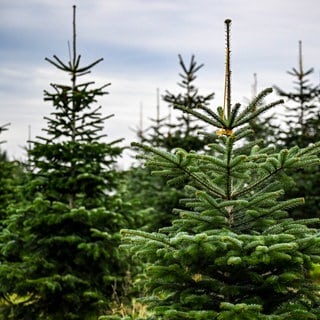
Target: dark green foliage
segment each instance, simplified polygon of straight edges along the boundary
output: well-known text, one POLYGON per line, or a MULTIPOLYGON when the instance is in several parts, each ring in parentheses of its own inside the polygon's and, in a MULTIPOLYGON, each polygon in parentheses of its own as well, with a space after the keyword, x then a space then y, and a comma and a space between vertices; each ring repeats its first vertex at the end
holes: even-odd
MULTIPOLYGON (((19 196, 18 187, 23 183, 25 175, 24 174, 23 165, 16 161, 11 161, 8 157, 7 152, 0 148, 0 216, 2 221, 7 215, 7 209, 11 202, 17 201, 19 196)), ((8 130, 9 123, 0 127, 0 134, 4 131, 8 130)), ((5 141, 0 141, 1 146, 5 141)))
POLYGON ((160 228, 169 225, 176 216, 172 211, 176 207, 179 205, 179 200, 183 194, 183 190, 167 185, 165 178, 152 175, 149 169, 138 166, 129 169, 126 173, 126 180, 128 192, 131 202, 134 198, 139 204, 137 204, 144 213, 143 221, 144 221, 143 230, 156 231, 160 228))
POLYGON ((119 227, 127 225, 115 213, 102 208, 98 208, 89 210, 84 207, 70 209, 69 205, 59 202, 51 202, 38 196, 34 201, 18 210, 12 210, 10 217, 6 221, 6 228, 2 236, 2 241, 7 241, 1 248, 4 261, 0 270, 3 285, 1 289, 3 295, 11 303, 15 295, 27 299, 28 304, 14 304, 7 310, 3 311, 4 315, 12 315, 12 319, 23 319, 28 316, 31 320, 35 315, 39 315, 39 319, 87 319, 90 315, 99 314, 108 309, 108 301, 112 297, 114 283, 124 277, 125 263, 121 263, 117 248, 118 240, 117 232, 119 227))
MULTIPOLYGON (((241 109, 239 103, 231 107, 230 92, 224 108, 218 108, 216 112, 206 106, 184 110, 210 126, 217 129, 213 137, 215 142, 210 145, 210 150, 206 153, 189 152, 181 148, 169 152, 140 143, 133 144, 146 153, 147 163, 153 170, 154 174, 165 177, 170 185, 185 184, 186 197, 181 200, 186 209, 177 209, 178 218, 169 226, 152 233, 139 230, 123 230, 124 247, 131 251, 134 258, 145 260, 147 277, 146 283, 147 295, 144 300, 149 304, 151 314, 149 318, 158 320, 197 319, 241 320, 248 319, 289 320, 320 319, 320 288, 311 281, 310 274, 314 264, 320 261, 320 238, 318 229, 319 219, 294 220, 287 214, 290 208, 303 204, 304 198, 282 199, 284 192, 282 187, 288 179, 287 172, 298 168, 319 165, 320 142, 305 148, 294 147, 277 152, 273 147, 262 147, 247 141, 248 135, 252 134, 249 123, 260 115, 283 102, 279 101, 265 105, 259 104, 271 90, 267 89, 260 93, 248 106, 241 109)), ((230 70, 226 70, 226 83, 230 83, 230 70)), ((231 20, 227 20, 227 30, 231 20)))
POLYGON ((19 186, 24 183, 25 175, 23 167, 19 162, 14 161, 10 161, 7 157, 6 152, 1 152, 0 157, 0 215, 3 220, 7 215, 7 211, 8 207, 11 203, 19 201, 19 186))
POLYGON ((80 65, 80 55, 76 55, 75 29, 72 60, 65 64, 57 57, 47 60, 58 69, 70 75, 71 81, 70 85, 52 84, 53 92, 45 91, 45 100, 53 104, 54 110, 47 119, 46 135, 37 139, 29 150, 29 159, 32 170, 29 174, 29 180, 20 191, 24 200, 10 206, 1 236, 0 292, 6 302, 1 307, 1 319, 95 319, 100 315, 110 312, 114 295, 122 296, 123 284, 129 267, 126 255, 118 249, 120 228, 135 226, 132 204, 122 201, 121 176, 115 169, 114 165, 122 150, 117 141, 106 143, 102 132, 106 118, 102 116, 101 107, 96 107, 96 100, 107 93, 105 89, 107 85, 95 89, 93 81, 78 83, 79 77, 88 73, 101 59, 86 66, 80 65))
MULTIPOLYGON (((169 225, 175 216, 172 212, 173 208, 182 207, 179 203, 179 200, 184 194, 183 188, 168 186, 166 178, 162 177, 152 176, 148 168, 135 167, 128 171, 127 179, 128 181, 128 188, 131 194, 140 198, 143 209, 149 209, 146 215, 146 224, 145 229, 152 231, 157 230, 162 227, 169 225)), ((168 117, 160 117, 159 106, 159 92, 158 90, 157 113, 157 117, 152 119, 152 125, 140 141, 152 146, 161 148, 169 151, 180 146, 188 150, 203 150, 208 143, 212 141, 211 137, 199 135, 198 131, 204 130, 204 126, 200 125, 199 121, 190 114, 183 111, 171 124, 168 117)), ((196 63, 193 55, 188 66, 179 54, 179 62, 182 69, 180 74, 181 80, 178 84, 183 89, 183 93, 174 94, 167 91, 163 99, 170 104, 170 108, 178 108, 181 110, 188 109, 194 109, 206 106, 213 97, 213 93, 206 96, 199 94, 199 90, 194 83, 197 77, 197 72, 204 66, 196 63)))
MULTIPOLYGON (((249 155, 243 155, 236 145, 249 131, 245 128, 236 129, 245 118, 252 118, 249 109, 234 117, 233 123, 228 128, 234 133, 230 136, 224 135, 219 136, 219 144, 212 144, 213 155, 203 155, 178 149, 175 153, 170 153, 146 146, 140 146, 146 151, 154 154, 149 160, 158 174, 166 176, 171 182, 187 180, 186 190, 190 196, 182 201, 189 210, 178 210, 180 218, 174 221, 171 227, 164 228, 158 233, 148 233, 140 231, 127 230, 123 233, 129 241, 128 248, 151 265, 146 269, 149 279, 148 285, 152 309, 159 319, 170 319, 189 318, 200 319, 209 318, 216 314, 217 319, 231 319, 243 309, 243 316, 238 315, 238 319, 301 319, 301 315, 315 319, 320 315, 318 287, 314 286, 308 274, 312 262, 320 261, 318 230, 307 226, 319 222, 317 219, 296 221, 290 218, 286 210, 303 203, 303 199, 278 200, 284 194, 280 184, 285 176, 285 170, 319 163, 315 155, 319 150, 320 144, 304 149, 294 148, 277 153, 271 148, 262 149, 257 146, 252 147, 249 155)), ((263 111, 257 108, 256 114, 263 111)))

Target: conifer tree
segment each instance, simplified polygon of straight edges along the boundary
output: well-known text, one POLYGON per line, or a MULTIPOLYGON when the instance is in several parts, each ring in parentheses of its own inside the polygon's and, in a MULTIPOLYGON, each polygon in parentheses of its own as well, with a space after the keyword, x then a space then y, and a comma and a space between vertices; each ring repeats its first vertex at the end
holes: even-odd
POLYGON ((166 150, 171 150, 174 148, 179 147, 189 151, 193 150, 196 151, 201 150, 208 144, 208 137, 199 135, 199 131, 203 131, 205 129, 199 123, 188 111, 188 109, 194 109, 200 106, 207 106, 214 96, 214 92, 207 95, 203 95, 199 94, 199 90, 194 83, 197 77, 197 73, 203 66, 203 64, 198 65, 193 54, 188 67, 180 54, 179 57, 179 63, 182 69, 180 74, 181 80, 178 84, 184 91, 183 93, 174 94, 167 90, 163 98, 171 107, 180 106, 183 112, 176 118, 176 122, 167 124, 169 125, 168 137, 163 142, 165 146, 166 150))
MULTIPOLYGON (((260 117, 254 119, 250 121, 250 126, 254 132, 254 135, 248 137, 249 141, 255 141, 260 139, 262 144, 266 146, 270 144, 277 144, 278 140, 279 130, 279 125, 275 124, 274 121, 276 117, 274 112, 269 115, 264 114, 260 117)), ((252 96, 251 100, 255 98, 258 92, 257 86, 258 88, 257 74, 254 73, 253 78, 254 76, 254 82, 252 86, 252 96)), ((262 105, 266 104, 264 100, 258 102, 262 105)), ((250 103, 250 99, 247 99, 247 103, 250 103)), ((255 107, 253 111, 255 111, 255 107)))
POLYGON ((319 232, 314 226, 319 223, 319 219, 293 220, 286 210, 304 203, 302 198, 281 200, 287 170, 318 164, 319 142, 304 148, 294 147, 277 152, 273 147, 261 147, 244 139, 253 132, 249 125, 251 120, 284 102, 280 100, 264 105, 259 104, 273 89, 265 89, 243 109, 239 104, 231 105, 230 62, 230 20, 226 20, 227 36, 226 75, 226 93, 223 107, 218 107, 216 112, 206 106, 200 106, 196 109, 188 109, 189 113, 216 129, 210 152, 204 154, 187 151, 181 148, 173 152, 167 152, 147 145, 133 143, 146 153, 147 163, 155 174, 166 177, 170 185, 184 184, 188 197, 181 200, 188 209, 177 210, 180 216, 170 226, 153 233, 134 230, 123 230, 124 244, 134 255, 147 263, 146 300, 149 304, 151 314, 148 319, 167 320, 187 319, 198 320, 202 319, 237 320, 254 319, 283 320, 320 319, 320 288, 311 281, 309 273, 313 263, 320 261, 319 232))
MULTIPOLYGON (((295 78, 293 90, 289 91, 285 91, 276 86, 276 90, 279 96, 286 98, 287 102, 286 109, 286 115, 285 128, 278 133, 278 137, 282 137, 278 141, 279 146, 291 147, 297 145, 301 147, 307 146, 320 140, 320 86, 312 84, 310 77, 314 71, 313 67, 305 70, 302 52, 302 42, 299 40, 299 53, 298 66, 287 73, 295 78)), ((298 218, 320 216, 320 190, 318 186, 320 177, 320 173, 318 167, 309 167, 302 170, 295 170, 292 174, 296 183, 289 186, 288 191, 288 197, 304 197, 306 200, 306 205, 302 207, 297 207, 291 211, 298 218)))
POLYGON ((17 161, 13 161, 9 160, 6 152, 0 150, 0 213, 1 221, 7 217, 8 207, 13 203, 17 202, 20 198, 19 194, 19 190, 20 186, 24 183, 25 175, 24 168, 22 164, 17 161))
POLYGON ((159 89, 157 89, 157 93, 156 118, 151 118, 152 125, 143 134, 139 129, 137 133, 141 141, 152 146, 159 147, 169 151, 177 147, 182 147, 187 150, 202 150, 209 140, 197 133, 201 131, 205 129, 192 115, 185 111, 185 109, 193 109, 201 105, 207 106, 214 96, 214 92, 207 95, 201 95, 194 82, 197 78, 197 74, 204 64, 198 65, 193 54, 192 56, 189 65, 186 64, 181 55, 179 55, 179 63, 182 70, 179 74, 181 81, 177 84, 184 91, 176 94, 166 90, 163 100, 169 104, 169 108, 174 108, 177 104, 181 107, 179 111, 183 111, 172 121, 171 111, 168 116, 160 117, 160 100, 159 89))
POLYGON ((1 234, 0 292, 6 301, 1 312, 2 319, 97 319, 99 315, 109 313, 114 295, 120 294, 128 266, 125 256, 121 256, 118 248, 120 228, 134 226, 130 222, 130 204, 122 201, 120 192, 117 191, 119 176, 114 166, 122 151, 118 141, 104 142, 104 122, 111 116, 102 116, 101 106, 97 106, 97 99, 107 93, 105 89, 109 84, 96 88, 93 82, 80 81, 79 78, 88 74, 102 59, 85 66, 81 66, 81 56, 77 54, 76 36, 75 7, 74 5, 72 55, 66 64, 54 54, 53 59, 45 59, 53 66, 71 77, 70 84, 52 84, 52 90, 44 92, 44 100, 52 103, 54 110, 47 119, 46 135, 37 137, 29 151, 32 170, 30 179, 22 191, 25 197, 24 201, 10 208, 10 214, 4 222, 5 227, 1 234))
POLYGON ((164 147, 164 140, 166 140, 166 137, 167 133, 165 129, 167 121, 168 121, 168 116, 165 116, 161 117, 160 114, 160 91, 158 87, 157 90, 157 96, 156 113, 156 117, 150 119, 151 123, 151 125, 146 131, 146 135, 144 139, 142 139, 142 142, 146 142, 151 145, 157 147, 164 147))
MULTIPOLYGON (((198 89, 194 83, 197 77, 197 73, 204 65, 198 65, 193 55, 188 66, 184 61, 181 55, 179 56, 179 63, 182 70, 180 74, 181 80, 178 84, 183 90, 183 93, 173 94, 168 89, 163 97, 164 101, 169 103, 169 108, 179 105, 181 114, 171 123, 171 117, 160 117, 160 100, 159 89, 157 89, 157 109, 156 118, 151 118, 152 124, 144 135, 138 136, 143 143, 169 151, 177 147, 181 147, 187 150, 202 150, 209 141, 211 141, 211 137, 202 136, 197 133, 204 129, 194 117, 184 110, 197 108, 200 104, 205 106, 213 99, 214 93, 211 93, 205 96, 200 94, 198 89)), ((145 221, 146 229, 153 231, 170 224, 175 215, 172 213, 172 209, 179 206, 179 199, 184 194, 183 189, 174 188, 166 184, 166 180, 162 177, 156 176, 151 176, 148 168, 135 167, 127 172, 127 177, 130 192, 134 195, 139 195, 139 199, 143 199, 142 205, 144 209, 148 209, 149 213, 145 221)))
MULTIPOLYGON (((158 230, 158 228, 168 225, 171 222, 173 215, 169 213, 176 204, 179 198, 180 192, 173 188, 166 186, 165 181, 162 177, 151 176, 149 170, 138 163, 126 171, 126 181, 129 197, 131 199, 136 199, 140 204, 140 209, 146 211, 143 219, 144 223, 143 229, 151 231, 158 230)), ((161 116, 160 103, 160 91, 157 87, 156 117, 151 119, 151 125, 143 131, 142 118, 142 113, 140 113, 140 125, 136 131, 140 142, 156 147, 165 148, 165 141, 168 134, 166 130, 168 118, 167 116, 161 116)))
POLYGON ((289 104, 286 108, 285 120, 286 126, 283 136, 283 144, 288 147, 293 146, 297 144, 302 147, 319 140, 320 124, 319 116, 320 116, 319 100, 320 96, 320 86, 312 84, 309 78, 314 71, 314 69, 312 68, 305 70, 303 66, 302 46, 302 42, 299 40, 299 53, 298 66, 297 68, 293 67, 292 70, 287 72, 287 73, 295 78, 293 91, 287 92, 280 88, 275 86, 276 91, 279 96, 286 98, 289 104))

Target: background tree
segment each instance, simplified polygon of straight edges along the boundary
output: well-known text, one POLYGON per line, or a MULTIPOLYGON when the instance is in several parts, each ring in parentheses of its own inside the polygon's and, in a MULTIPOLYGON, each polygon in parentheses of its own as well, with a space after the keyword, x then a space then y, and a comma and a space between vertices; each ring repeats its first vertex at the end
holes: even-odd
POLYGON ((298 68, 292 68, 292 70, 287 72, 287 73, 295 78, 294 83, 295 85, 292 92, 287 92, 280 88, 275 86, 276 91, 279 96, 286 98, 289 105, 286 105, 285 110, 286 110, 285 117, 285 128, 283 131, 283 144, 286 146, 293 146, 297 144, 302 147, 306 146, 310 143, 318 142, 319 138, 319 131, 320 127, 319 114, 320 110, 319 105, 320 89, 319 85, 313 85, 309 77, 314 72, 313 68, 305 70, 303 66, 302 46, 302 42, 299 40, 299 53, 298 68))
MULTIPOLYGON (((279 96, 286 98, 287 102, 285 109, 285 124, 278 134, 278 143, 280 146, 291 147, 297 145, 301 147, 307 146, 320 140, 320 107, 319 103, 320 95, 320 86, 312 84, 310 77, 315 70, 312 68, 305 70, 303 66, 302 43, 300 40, 299 45, 299 53, 298 66, 287 73, 295 78, 293 91, 285 91, 276 86, 276 90, 279 96)), ((295 183, 288 188, 288 197, 304 197, 306 200, 306 206, 293 209, 293 214, 297 217, 310 217, 319 216, 320 212, 320 190, 318 187, 318 182, 320 178, 319 167, 309 167, 303 170, 296 170, 293 174, 295 183)))
MULTIPOLYGON (((0 141, 0 213, 1 221, 6 218, 9 205, 13 202, 17 201, 19 196, 18 190, 19 186, 23 183, 24 178, 24 174, 23 165, 16 161, 10 160, 4 148, 2 147, 5 141, 0 141)), ((0 126, 0 134, 8 129, 9 123, 0 126)))
MULTIPOLYGON (((151 119, 152 124, 145 133, 140 141, 154 147, 157 147, 169 151, 178 147, 183 148, 188 151, 193 150, 203 150, 208 143, 211 142, 211 137, 199 135, 198 131, 204 131, 204 126, 200 125, 199 121, 185 110, 194 109, 201 105, 206 106, 213 99, 214 93, 202 96, 194 83, 197 77, 197 73, 204 65, 198 65, 193 55, 188 66, 179 54, 179 63, 182 69, 180 74, 181 80, 178 84, 183 90, 183 93, 174 94, 167 90, 162 99, 168 103, 170 108, 174 108, 176 105, 180 107, 178 116, 174 119, 160 116, 160 99, 159 88, 157 91, 156 118, 151 119)), ((148 210, 145 229, 152 231, 157 230, 162 227, 169 225, 175 216, 172 212, 173 208, 181 207, 179 200, 184 193, 183 189, 179 189, 175 187, 168 186, 165 178, 157 176, 150 176, 150 169, 137 166, 130 170, 129 169, 127 178, 129 185, 129 189, 133 196, 144 200, 141 204, 144 210, 148 210)))
POLYGON ((231 105, 229 28, 231 21, 226 19, 227 35, 226 90, 224 107, 219 107, 216 112, 205 106, 189 109, 189 113, 216 129, 216 142, 211 144, 211 151, 204 154, 177 149, 172 153, 143 144, 134 144, 150 155, 147 163, 154 169, 155 173, 166 177, 170 184, 183 183, 189 196, 182 200, 188 209, 177 210, 180 216, 168 227, 154 233, 132 230, 123 230, 125 245, 135 255, 148 263, 146 285, 149 291, 146 299, 149 303, 152 314, 148 319, 214 319, 225 320, 264 319, 280 320, 320 319, 320 305, 319 286, 313 284, 309 275, 313 262, 320 261, 319 230, 308 226, 319 223, 319 219, 295 220, 289 216, 287 209, 304 203, 302 198, 280 200, 284 192, 282 186, 286 176, 286 170, 319 164, 319 160, 316 155, 319 151, 320 143, 300 149, 296 146, 279 152, 271 147, 252 146, 249 153, 242 153, 246 137, 252 133, 249 122, 284 101, 277 101, 263 106, 259 103, 273 90, 265 89, 242 111, 239 104, 231 105))
POLYGON ((156 117, 154 118, 150 118, 151 123, 150 127, 146 129, 146 133, 144 139, 143 137, 142 142, 147 142, 147 143, 156 147, 164 147, 164 142, 166 139, 167 134, 166 129, 166 125, 168 120, 168 116, 165 116, 161 117, 160 114, 160 92, 158 87, 157 90, 157 94, 156 113, 156 117))
MULTIPOLYGON (((258 140, 260 140, 262 144, 266 146, 271 144, 276 145, 278 144, 279 126, 275 121, 276 117, 274 110, 271 114, 264 114, 256 118, 251 120, 250 125, 255 134, 247 138, 254 143, 258 140)), ((258 93, 258 85, 257 74, 253 74, 254 81, 252 85, 252 95, 251 99, 247 99, 248 104, 255 99, 258 93)), ((266 105, 268 103, 265 100, 259 101, 260 106, 266 105)))
POLYGON ((70 84, 51 84, 52 91, 44 91, 44 99, 52 103, 54 110, 47 119, 46 136, 39 136, 28 153, 32 168, 29 181, 23 188, 24 201, 11 207, 1 235, 0 292, 7 302, 1 311, 2 319, 94 319, 110 310, 114 294, 121 294, 122 285, 125 281, 128 265, 125 255, 121 255, 118 248, 120 228, 131 226, 134 227, 130 204, 122 200, 121 192, 117 190, 120 180, 120 176, 114 166, 122 151, 117 141, 104 142, 104 122, 111 116, 102 116, 101 107, 96 105, 97 99, 108 93, 104 90, 109 84, 94 88, 94 82, 79 82, 79 77, 87 75, 102 59, 85 66, 81 66, 81 56, 77 54, 75 12, 74 5, 72 55, 69 62, 65 63, 55 55, 52 59, 46 59, 49 63, 70 76, 70 84))
POLYGON ((203 131, 204 127, 188 112, 188 109, 194 109, 200 106, 207 106, 214 97, 214 92, 207 95, 203 95, 199 94, 199 90, 194 83, 197 77, 197 73, 203 66, 203 64, 198 65, 193 54, 188 67, 179 54, 179 63, 182 69, 180 74, 181 80, 178 84, 184 91, 183 93, 174 94, 167 90, 163 98, 171 107, 178 106, 183 107, 181 112, 173 123, 168 124, 169 128, 168 138, 163 141, 163 143, 167 151, 177 147, 182 148, 188 151, 192 150, 196 151, 201 150, 211 141, 205 136, 199 135, 199 131, 203 131))

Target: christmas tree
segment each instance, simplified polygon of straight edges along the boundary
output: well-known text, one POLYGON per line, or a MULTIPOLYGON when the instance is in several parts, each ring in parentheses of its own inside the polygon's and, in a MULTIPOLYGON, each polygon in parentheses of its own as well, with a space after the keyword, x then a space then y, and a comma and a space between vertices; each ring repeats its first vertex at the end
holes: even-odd
POLYGON ((147 293, 145 299, 150 308, 150 319, 193 319, 242 320, 246 319, 295 320, 320 318, 320 302, 319 287, 312 282, 309 275, 313 262, 320 261, 319 232, 315 227, 320 219, 293 220, 288 213, 287 209, 303 204, 304 200, 300 198, 281 200, 284 192, 283 187, 287 180, 286 170, 318 164, 319 143, 303 148, 294 147, 277 152, 273 147, 261 147, 245 138, 253 132, 249 125, 251 121, 266 111, 281 104, 282 100, 267 104, 259 103, 273 90, 267 89, 262 91, 245 107, 231 103, 230 60, 230 20, 226 20, 227 40, 225 91, 224 105, 215 111, 206 106, 185 110, 216 130, 208 153, 189 152, 181 148, 171 153, 139 143, 133 144, 145 151, 146 164, 153 169, 153 173, 167 178, 169 184, 184 184, 188 196, 180 201, 188 208, 176 210, 179 216, 170 226, 153 233, 134 230, 123 230, 124 246, 133 253, 134 257, 145 260, 147 277, 146 284, 147 293))
POLYGON ((193 109, 201 105, 207 106, 214 96, 214 93, 203 95, 199 93, 199 90, 195 83, 198 71, 203 67, 203 64, 198 65, 193 54, 191 57, 189 65, 186 64, 181 55, 178 55, 179 63, 182 69, 179 75, 181 79, 178 85, 184 92, 174 93, 166 90, 163 100, 169 104, 170 111, 168 116, 160 117, 160 100, 159 89, 157 89, 157 95, 156 118, 151 118, 152 125, 144 132, 137 130, 140 141, 156 147, 160 147, 169 151, 177 147, 182 147, 187 150, 201 150, 207 144, 206 137, 201 136, 197 133, 205 128, 190 114, 186 112, 181 112, 173 120, 171 109, 178 105, 182 110, 187 109, 193 109))
MULTIPOLYGON (((201 105, 207 106, 209 101, 213 99, 214 93, 206 95, 201 95, 195 84, 197 77, 197 73, 204 65, 198 65, 193 54, 188 66, 184 61, 181 55, 179 55, 179 63, 182 69, 180 73, 181 80, 178 84, 184 91, 175 95, 168 90, 162 99, 169 104, 170 111, 177 106, 181 107, 175 120, 171 118, 171 111, 168 117, 160 117, 160 101, 159 88, 157 91, 157 111, 156 118, 151 119, 152 124, 144 134, 139 136, 141 142, 148 145, 170 151, 177 147, 181 147, 188 151, 193 150, 195 151, 202 150, 211 138, 202 136, 197 133, 205 128, 190 114, 182 110, 187 109, 193 109, 201 105)), ((146 217, 146 227, 149 231, 153 231, 157 230, 161 227, 169 225, 175 216, 172 211, 172 209, 179 206, 179 200, 185 192, 181 189, 167 185, 165 178, 157 176, 152 176, 149 169, 139 166, 133 168, 127 172, 128 188, 133 196, 137 195, 143 200, 141 204, 145 210, 149 208, 149 213, 146 217)))
MULTIPOLYGON (((286 104, 285 108, 286 116, 285 127, 279 131, 277 136, 282 138, 276 142, 279 146, 291 147, 297 145, 300 147, 305 147, 320 140, 320 106, 319 102, 320 94, 320 86, 313 84, 310 78, 315 69, 311 68, 305 69, 302 51, 302 42, 299 40, 299 47, 298 66, 287 73, 295 78, 293 90, 286 91, 276 86, 276 91, 279 96, 286 98, 286 104)), ((294 208, 291 213, 298 218, 320 217, 320 201, 318 183, 320 176, 319 168, 315 166, 292 171, 292 176, 296 184, 289 185, 288 192, 288 197, 304 197, 306 202, 305 206, 294 208)))
POLYGON ((52 90, 44 92, 44 99, 52 103, 54 110, 47 119, 46 135, 38 137, 28 151, 31 169, 29 182, 21 189, 25 199, 19 203, 11 206, 0 237, 1 260, 0 270, 1 294, 6 302, 2 306, 1 319, 96 319, 99 315, 109 313, 115 296, 121 295, 122 285, 125 281, 128 265, 126 255, 121 255, 118 248, 120 228, 134 226, 130 203, 125 203, 118 188, 120 177, 114 166, 122 151, 118 141, 104 142, 104 122, 111 116, 102 116, 101 106, 97 106, 97 99, 107 93, 105 89, 109 84, 97 88, 92 81, 80 82, 78 78, 88 74, 102 59, 85 66, 81 66, 81 56, 77 54, 75 12, 74 5, 72 55, 69 62, 65 63, 57 56, 46 60, 59 70, 70 76, 70 84, 52 84, 52 90))
POLYGON ((164 101, 168 102, 171 107, 179 106, 182 111, 180 115, 178 115, 175 122, 167 124, 169 125, 168 137, 163 142, 165 146, 166 150, 171 150, 174 148, 179 147, 189 151, 193 150, 195 151, 202 150, 208 142, 207 137, 199 135, 199 131, 203 131, 204 127, 186 110, 190 109, 194 109, 200 106, 207 106, 214 96, 214 92, 207 95, 201 95, 194 82, 197 78, 197 73, 203 66, 203 64, 198 65, 193 54, 188 67, 180 54, 179 57, 179 63, 182 69, 180 74, 181 80, 178 84, 183 90, 183 93, 174 94, 167 90, 164 96, 164 101))
POLYGON ((278 95, 287 99, 286 113, 285 117, 286 128, 282 135, 284 138, 282 143, 286 146, 293 146, 297 144, 302 147, 314 142, 319 141, 319 128, 320 130, 319 115, 320 110, 319 108, 320 86, 311 83, 310 77, 314 71, 313 67, 305 70, 303 65, 302 42, 299 40, 299 50, 298 67, 286 72, 295 78, 293 91, 288 92, 275 85, 275 88, 278 95))

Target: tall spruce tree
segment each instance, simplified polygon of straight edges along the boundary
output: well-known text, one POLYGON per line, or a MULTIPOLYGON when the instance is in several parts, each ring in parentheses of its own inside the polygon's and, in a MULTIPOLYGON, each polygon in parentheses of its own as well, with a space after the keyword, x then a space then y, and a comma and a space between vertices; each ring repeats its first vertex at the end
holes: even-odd
POLYGON ((174 152, 168 152, 135 142, 148 156, 147 165, 153 168, 155 174, 166 177, 169 184, 183 183, 189 196, 182 200, 188 209, 177 210, 180 216, 168 227, 153 233, 131 230, 123 230, 124 244, 134 255, 147 263, 146 300, 149 304, 151 314, 148 319, 188 319, 197 320, 202 319, 236 320, 254 319, 283 320, 320 319, 320 288, 311 281, 309 274, 313 262, 320 261, 319 230, 309 226, 318 224, 320 219, 294 220, 289 216, 287 209, 304 203, 302 198, 280 200, 284 192, 282 185, 286 180, 286 170, 320 163, 316 155, 320 149, 320 142, 301 149, 297 146, 277 152, 273 147, 261 147, 244 139, 253 132, 249 125, 251 120, 284 101, 277 101, 263 106, 259 103, 273 90, 265 89, 241 111, 240 104, 231 105, 230 60, 230 20, 226 20, 227 36, 226 75, 226 91, 224 107, 218 107, 217 112, 206 106, 188 110, 189 113, 216 129, 215 142, 210 145, 210 152, 203 154, 178 149, 174 152), (246 149, 251 152, 242 153, 246 149))
POLYGON ((65 63, 56 56, 46 61, 71 77, 70 84, 52 84, 52 91, 44 91, 44 99, 52 103, 54 110, 47 119, 46 135, 37 138, 29 152, 32 169, 30 180, 22 190, 25 197, 24 201, 11 207, 9 216, 4 222, 5 227, 1 234, 0 292, 6 301, 1 307, 1 319, 97 319, 99 315, 109 313, 114 294, 121 294, 121 285, 124 281, 128 265, 125 257, 119 254, 119 229, 130 225, 129 220, 130 205, 123 202, 116 188, 120 176, 113 167, 122 150, 117 141, 104 142, 104 121, 110 117, 102 115, 101 106, 97 106, 97 99, 106 94, 106 85, 95 87, 93 82, 80 82, 78 78, 89 73, 102 59, 81 67, 81 56, 77 54, 76 37, 75 6, 73 6, 73 31, 72 54, 69 62, 65 63))
MULTIPOLYGON (((278 134, 278 145, 286 147, 291 147, 297 145, 301 147, 307 146, 320 140, 320 86, 313 84, 310 78, 314 71, 313 67, 305 70, 302 51, 302 42, 299 40, 299 47, 298 66, 287 73, 294 77, 294 88, 290 91, 286 91, 276 86, 276 92, 280 96, 287 99, 285 108, 286 118, 283 129, 278 134)), ((320 190, 318 186, 320 177, 319 167, 308 167, 303 170, 299 169, 292 172, 292 176, 294 177, 295 183, 288 188, 288 197, 304 197, 306 200, 306 206, 295 208, 291 212, 298 218, 320 216, 320 190)))

